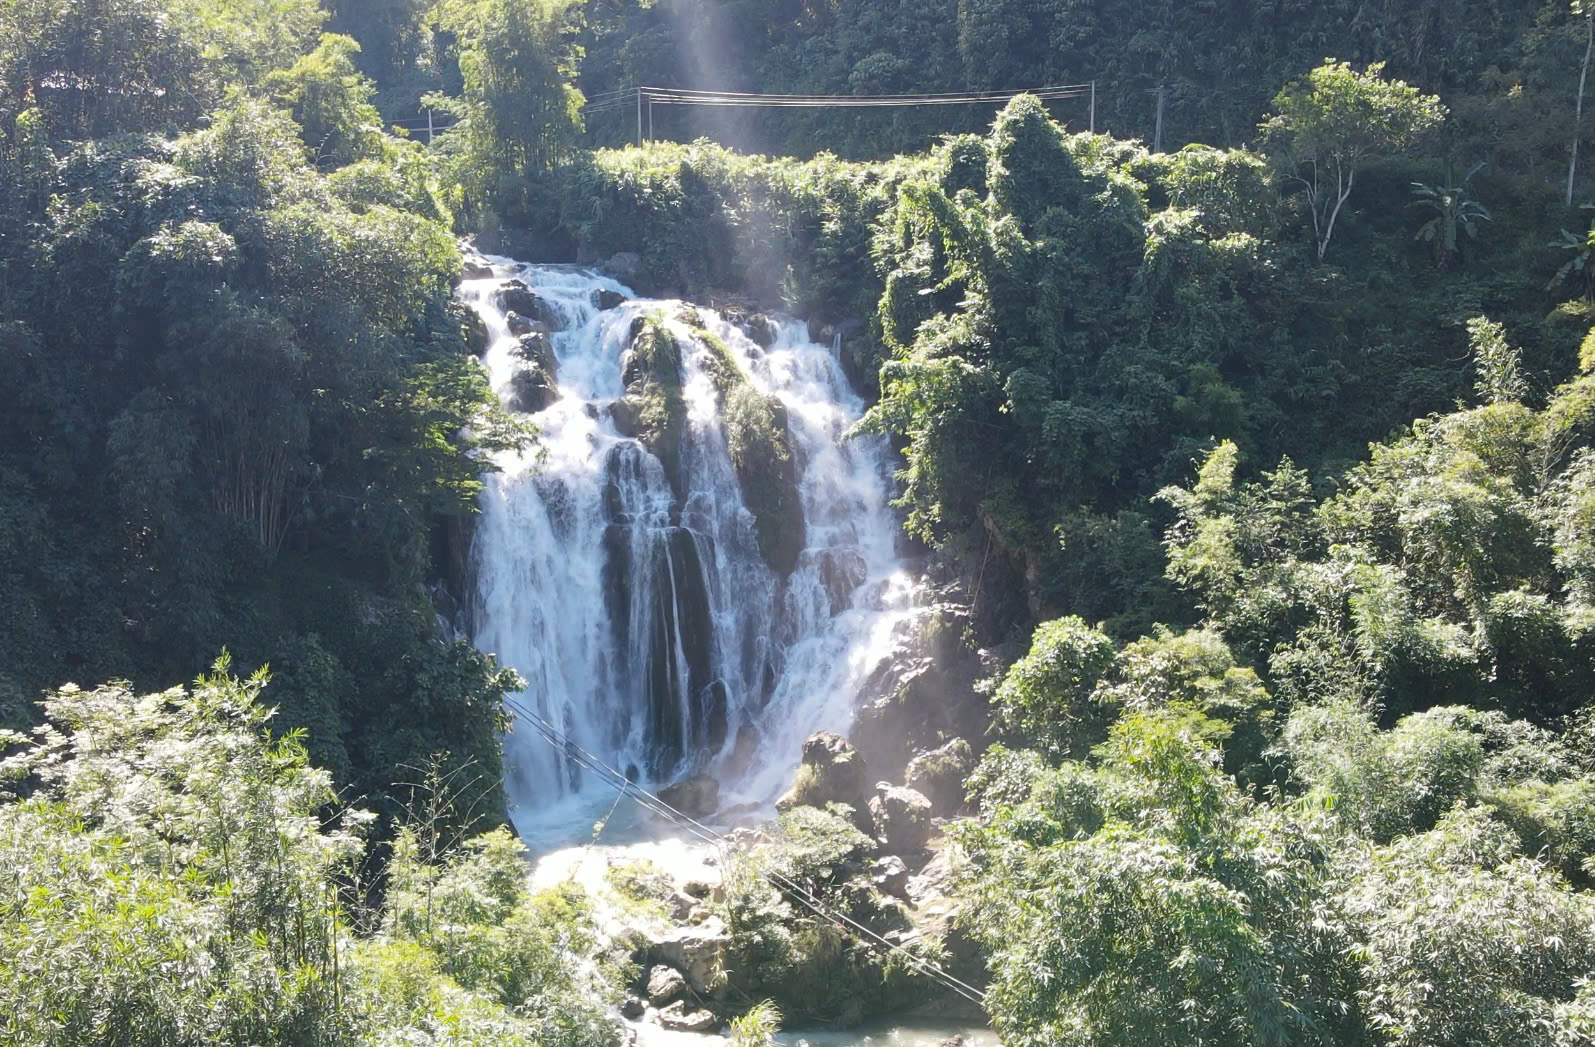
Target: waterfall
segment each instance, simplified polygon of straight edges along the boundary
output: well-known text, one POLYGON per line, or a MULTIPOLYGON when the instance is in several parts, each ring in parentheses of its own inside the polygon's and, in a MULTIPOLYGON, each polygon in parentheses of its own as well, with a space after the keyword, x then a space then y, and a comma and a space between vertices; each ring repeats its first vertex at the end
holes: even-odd
MULTIPOLYGON (((463 282, 459 294, 485 321, 491 339, 484 361, 505 404, 530 412, 541 433, 534 452, 503 455, 487 479, 472 551, 474 640, 526 678, 524 701, 584 747, 636 778, 660 785, 697 770, 719 776, 728 802, 768 802, 786 784, 805 735, 821 728, 846 732, 861 683, 889 647, 892 631, 908 615, 914 591, 896 554, 897 524, 888 506, 891 462, 884 440, 841 438, 864 408, 842 372, 836 347, 813 344, 801 323, 775 318, 757 325, 758 341, 721 315, 672 301, 637 300, 616 281, 573 267, 530 266, 493 258, 495 277, 463 282), (678 352, 665 354, 667 385, 679 377, 677 436, 649 450, 637 429, 658 420, 658 402, 637 409, 649 362, 636 334, 652 324, 671 335, 678 352), (729 403, 789 435, 790 455, 766 462, 733 462, 729 403), (795 489, 797 505, 777 513, 743 488, 795 489)), ((612 794, 525 725, 506 738, 506 786, 516 823, 524 829, 551 813, 610 799, 612 794)))

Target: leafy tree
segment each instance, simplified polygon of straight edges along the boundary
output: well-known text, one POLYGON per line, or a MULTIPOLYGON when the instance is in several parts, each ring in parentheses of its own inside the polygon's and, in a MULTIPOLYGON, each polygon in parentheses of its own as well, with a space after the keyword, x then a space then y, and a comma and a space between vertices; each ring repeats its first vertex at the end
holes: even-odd
POLYGON ((1273 101, 1274 112, 1261 126, 1262 132, 1282 146, 1289 176, 1304 187, 1319 259, 1324 258, 1342 208, 1352 192, 1358 171, 1372 161, 1400 153, 1443 123, 1447 111, 1435 95, 1426 96, 1404 82, 1383 79, 1383 63, 1375 63, 1359 74, 1348 63, 1329 60, 1298 81, 1284 87, 1273 101))
POLYGON ((1360 945, 1356 952, 1367 1023, 1389 1044, 1575 1044, 1587 1034, 1588 1024, 1566 1006, 1579 992, 1595 960, 1591 897, 1567 890, 1565 882, 1536 859, 1519 855, 1513 833, 1476 808, 1450 815, 1432 831, 1381 847, 1356 848, 1345 856, 1339 873, 1341 905, 1360 945))
POLYGON ((271 736, 266 674, 236 680, 225 658, 191 687, 140 696, 122 685, 56 691, 44 702, 49 721, 30 739, 9 731, 0 736, 0 856, 8 873, 0 887, 0 1036, 8 1042, 53 1045, 140 1043, 168 1047, 195 1045, 427 1043, 605 1047, 618 1043, 616 1026, 602 1008, 612 991, 599 969, 584 900, 570 888, 533 897, 527 889, 520 847, 501 830, 425 860, 415 853, 413 833, 401 833, 390 868, 389 910, 378 932, 361 938, 343 906, 362 859, 369 814, 339 807, 329 774, 308 764, 303 731, 271 736))
POLYGON ((375 88, 357 71, 352 58, 359 50, 359 44, 350 37, 324 34, 314 51, 298 59, 289 69, 272 73, 266 80, 276 99, 290 109, 317 164, 340 166, 376 156, 381 146, 380 117, 370 100, 375 88))
POLYGON ((1104 710, 1097 707, 1096 688, 1112 668, 1116 654, 1113 640, 1075 616, 1041 624, 1034 633, 1029 653, 1011 666, 994 695, 1001 722, 1056 755, 1081 755, 1099 739, 1095 736, 1105 727, 1104 710))
POLYGON ((1209 1041, 1255 1044, 1356 1042, 1354 986, 1342 961, 1346 944, 1333 917, 1326 891, 1327 861, 1311 822, 1251 803, 1219 769, 1217 755, 1199 740, 1188 721, 1168 712, 1132 713, 1113 728, 1093 781, 1082 789, 1094 816, 1082 824, 1079 803, 1058 802, 1082 791, 1057 789, 1050 775, 1036 781, 1031 805, 999 808, 986 826, 964 828, 959 838, 973 860, 964 895, 972 904, 966 919, 973 935, 990 949, 987 1006, 1004 1041, 1017 1044, 1167 1044, 1209 1041))
POLYGON ((459 97, 429 96, 426 102, 454 113, 460 120, 444 138, 455 154, 454 176, 478 208, 491 199, 500 210, 511 209, 524 213, 528 206, 526 178, 547 172, 573 156, 581 126, 579 111, 584 99, 573 83, 581 53, 577 40, 583 9, 571 0, 537 0, 533 3, 504 0, 450 0, 439 7, 444 25, 459 38, 459 59, 464 91, 459 97))

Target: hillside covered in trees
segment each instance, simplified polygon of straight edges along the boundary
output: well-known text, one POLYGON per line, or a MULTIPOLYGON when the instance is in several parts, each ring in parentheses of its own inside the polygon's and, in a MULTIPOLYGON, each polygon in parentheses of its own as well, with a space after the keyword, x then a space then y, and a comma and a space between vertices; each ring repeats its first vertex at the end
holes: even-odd
MULTIPOLYGON (((916 724, 979 721, 943 833, 957 856, 955 941, 986 984, 985 1011, 1005 1044, 1578 1045, 1595 1036, 1595 181, 1589 174, 1595 9, 1581 2, 1174 3, 1056 0, 0 0, 0 747, 0 1041, 47 1044, 620 1044, 615 1008, 639 975, 573 888, 532 895, 499 788, 516 675, 463 636, 472 522, 494 452, 537 449, 538 426, 500 403, 479 360, 488 332, 458 298, 463 242, 528 261, 625 264, 636 293, 793 315, 831 344, 867 407, 851 438, 890 442, 905 550, 962 615, 937 650, 981 666, 980 679, 929 699, 907 684, 889 698, 916 724), (853 95, 1003 89, 1094 82, 1096 132, 1078 100, 851 111, 660 107, 652 143, 631 146, 636 114, 583 107, 640 85, 853 95)), ((709 903, 775 999, 798 998, 837 946, 784 893, 744 879, 709 903)), ((786 870, 838 905, 862 904, 832 868, 877 845, 834 814, 790 815, 772 838, 786 870)), ((755 1007, 735 1035, 756 1044, 771 1022, 755 1007)))

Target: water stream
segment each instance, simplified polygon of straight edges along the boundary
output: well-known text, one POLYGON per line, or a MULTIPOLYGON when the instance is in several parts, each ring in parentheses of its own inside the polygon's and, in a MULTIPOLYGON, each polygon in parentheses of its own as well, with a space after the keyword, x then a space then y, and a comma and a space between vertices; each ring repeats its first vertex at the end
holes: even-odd
MULTIPOLYGON (((677 302, 635 299, 627 287, 589 271, 494 260, 495 277, 464 282, 459 295, 481 314, 491 339, 484 361, 505 403, 532 408, 541 434, 535 454, 501 456, 488 480, 472 550, 474 639, 526 678, 523 701, 613 767, 657 786, 700 771, 721 781, 721 808, 763 812, 791 779, 803 738, 819 728, 847 732, 860 686, 890 648, 893 629, 911 613, 915 591, 897 555, 898 524, 888 506, 891 463, 884 441, 840 439, 864 408, 842 372, 835 346, 815 345, 799 322, 773 317, 759 341, 709 309, 697 313, 752 388, 784 405, 802 515, 802 549, 788 574, 768 563, 728 445, 723 370, 717 386, 716 356, 677 302), (626 378, 636 324, 646 317, 662 318, 681 348, 680 389, 685 411, 678 465, 662 461, 639 441, 626 378)), ((702 859, 694 845, 626 803, 606 823, 600 848, 586 846, 615 799, 612 791, 524 726, 506 737, 506 786, 516 827, 539 860, 534 879, 594 876, 610 855, 646 857, 674 870, 702 859)), ((784 1042, 822 1047, 861 1044, 920 1047, 962 1030, 936 1026, 790 1035, 784 1042)), ((713 1044, 716 1038, 670 1034, 652 1026, 638 1029, 644 1044, 713 1044)))
MULTIPOLYGON (((710 310, 699 313, 756 391, 777 396, 786 409, 801 501, 803 546, 794 569, 784 577, 767 564, 728 449, 723 407, 710 373, 710 354, 685 324, 668 321, 683 348, 681 386, 687 416, 676 491, 661 461, 617 427, 615 402, 626 394, 624 372, 634 321, 649 315, 674 316, 682 303, 634 299, 600 311, 596 292, 631 293, 613 280, 569 267, 520 266, 500 260, 499 270, 527 284, 549 321, 558 397, 533 416, 542 433, 537 454, 504 456, 489 479, 472 553, 475 582, 474 639, 527 679, 523 700, 607 763, 658 785, 699 770, 723 780, 723 806, 771 801, 786 784, 806 734, 821 728, 846 732, 860 684, 888 648, 892 628, 910 611, 914 590, 896 553, 897 524, 887 504, 891 464, 883 441, 840 439, 864 406, 848 385, 833 347, 811 343, 802 324, 776 318, 767 348, 710 310)), ((517 828, 531 841, 579 824, 612 794, 527 729, 507 739, 508 791, 517 828)), ((464 283, 460 294, 484 316, 492 341, 485 358, 496 389, 509 398, 527 365, 522 339, 510 332, 500 277, 464 283)))

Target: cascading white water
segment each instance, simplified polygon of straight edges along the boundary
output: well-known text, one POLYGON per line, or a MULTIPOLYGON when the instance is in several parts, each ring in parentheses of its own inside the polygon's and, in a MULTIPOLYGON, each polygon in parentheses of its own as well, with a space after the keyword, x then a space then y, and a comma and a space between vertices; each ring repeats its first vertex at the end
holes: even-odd
MULTIPOLYGON (((840 439, 864 407, 842 373, 835 348, 812 344, 800 323, 776 321, 773 341, 764 350, 723 317, 699 311, 756 391, 776 396, 786 408, 803 518, 803 549, 787 578, 769 567, 731 456, 709 348, 681 321, 666 320, 682 348, 681 385, 687 420, 675 485, 662 462, 615 424, 634 321, 649 315, 673 316, 682 303, 635 300, 600 311, 597 292, 631 293, 610 279, 569 267, 524 266, 496 258, 494 278, 466 281, 460 295, 482 315, 492 340, 485 359, 496 388, 513 401, 528 350, 510 330, 502 287, 509 276, 528 286, 549 324, 559 392, 534 416, 542 434, 535 454, 504 457, 489 479, 473 549, 475 642, 521 672, 528 684, 523 700, 608 763, 659 784, 696 769, 720 775, 730 803, 772 801, 796 764, 802 738, 816 729, 847 730, 861 682, 889 648, 892 630, 909 612, 913 591, 895 552, 897 525, 887 505, 890 465, 884 441, 840 439)), ((542 837, 613 796, 527 728, 506 741, 507 789, 520 831, 542 837)))

